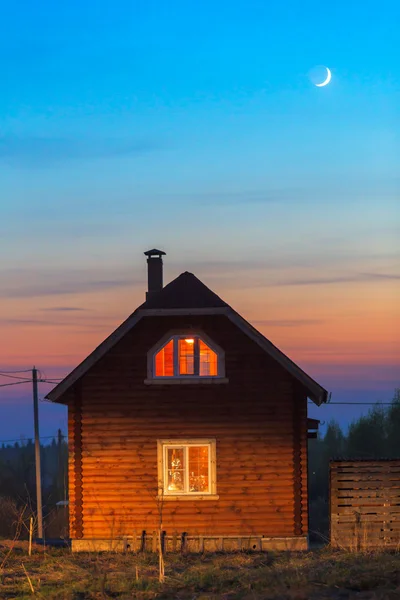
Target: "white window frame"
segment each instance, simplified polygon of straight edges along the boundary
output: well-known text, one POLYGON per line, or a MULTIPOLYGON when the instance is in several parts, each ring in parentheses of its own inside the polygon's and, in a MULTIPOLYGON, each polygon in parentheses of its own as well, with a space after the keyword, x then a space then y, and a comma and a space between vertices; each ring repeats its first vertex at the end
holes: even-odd
POLYGON ((227 383, 228 379, 225 376, 225 352, 203 332, 199 330, 193 331, 180 331, 171 331, 167 334, 154 346, 149 351, 147 357, 147 375, 146 384, 159 383, 227 383), (174 376, 155 376, 155 365, 156 355, 170 340, 174 340, 174 376), (195 338, 194 365, 194 375, 182 374, 179 373, 179 348, 178 339, 195 338), (209 375, 199 375, 200 367, 199 338, 217 355, 217 375, 213 376, 209 375))
POLYGON ((158 475, 158 498, 165 500, 189 500, 218 499, 216 484, 216 440, 212 438, 202 438, 200 439, 165 439, 157 441, 158 475), (207 446, 209 450, 208 454, 209 460, 208 470, 209 484, 209 490, 206 492, 191 492, 187 490, 180 492, 174 491, 172 492, 167 490, 168 474, 167 450, 171 448, 184 448, 185 456, 185 484, 187 487, 189 479, 188 477, 189 471, 188 452, 189 446, 207 446))

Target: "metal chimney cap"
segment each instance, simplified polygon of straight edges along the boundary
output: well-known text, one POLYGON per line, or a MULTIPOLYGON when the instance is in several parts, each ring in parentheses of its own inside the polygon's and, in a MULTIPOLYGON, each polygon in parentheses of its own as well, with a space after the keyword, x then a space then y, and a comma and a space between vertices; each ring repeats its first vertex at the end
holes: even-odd
POLYGON ((156 249, 152 249, 145 252, 144 251, 144 255, 149 256, 147 257, 158 256, 160 257, 166 255, 166 253, 160 250, 156 249))

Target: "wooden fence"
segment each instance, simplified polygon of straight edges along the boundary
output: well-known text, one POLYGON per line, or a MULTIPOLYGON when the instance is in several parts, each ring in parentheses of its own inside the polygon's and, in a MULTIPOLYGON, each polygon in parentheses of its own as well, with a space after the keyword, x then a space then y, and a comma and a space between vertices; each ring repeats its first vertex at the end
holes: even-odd
POLYGON ((400 460, 353 460, 349 461, 337 460, 330 462, 330 528, 331 544, 336 547, 358 550, 381 548, 400 548, 400 460))

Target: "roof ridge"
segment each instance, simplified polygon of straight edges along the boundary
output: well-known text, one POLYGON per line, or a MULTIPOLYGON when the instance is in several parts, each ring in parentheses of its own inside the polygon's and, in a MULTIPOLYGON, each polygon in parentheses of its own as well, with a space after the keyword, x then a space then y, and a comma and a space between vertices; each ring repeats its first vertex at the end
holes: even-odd
POLYGON ((159 309, 178 308, 217 308, 230 306, 214 292, 194 274, 188 271, 184 271, 174 279, 164 286, 160 291, 149 296, 146 300, 140 307, 142 309, 148 309, 155 308, 159 309))

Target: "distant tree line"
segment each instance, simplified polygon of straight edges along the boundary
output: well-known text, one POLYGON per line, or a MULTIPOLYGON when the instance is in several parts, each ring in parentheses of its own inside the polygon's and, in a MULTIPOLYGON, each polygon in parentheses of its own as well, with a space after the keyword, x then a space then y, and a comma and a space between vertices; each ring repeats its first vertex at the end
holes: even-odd
MULTIPOLYGON (((9 531, 17 515, 24 507, 34 514, 36 510, 36 482, 35 459, 35 447, 32 438, 12 445, 3 444, 0 448, 0 536, 9 537, 9 531)), ((59 501, 67 499, 68 483, 67 479, 68 451, 68 443, 59 429, 58 435, 47 445, 41 445, 41 461, 42 481, 43 511, 45 516, 59 501)))
POLYGON ((376 405, 369 410, 368 414, 360 417, 350 424, 347 434, 343 433, 338 423, 332 419, 328 425, 324 436, 309 440, 309 486, 310 508, 310 530, 318 535, 327 536, 329 528, 328 523, 329 467, 329 461, 334 458, 355 459, 400 458, 400 389, 396 389, 390 407, 376 405))
MULTIPOLYGON (((316 538, 327 536, 329 528, 328 523, 329 461, 334 458, 400 458, 400 389, 396 389, 390 407, 374 406, 366 416, 362 416, 351 423, 347 433, 343 432, 336 421, 332 421, 328 424, 325 435, 309 440, 309 488, 310 510, 310 530, 316 538)), ((11 445, 1 445, 0 450, 0 536, 5 534, 2 530, 2 500, 7 499, 7 507, 11 501, 14 507, 28 506, 35 512, 36 504, 35 461, 34 443, 31 439, 11 445)), ((49 445, 41 446, 42 480, 44 512, 50 510, 57 502, 68 498, 67 466, 68 462, 68 443, 60 431, 49 445)), ((7 523, 10 518, 3 518, 7 523)))

